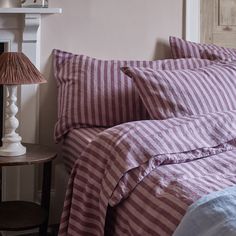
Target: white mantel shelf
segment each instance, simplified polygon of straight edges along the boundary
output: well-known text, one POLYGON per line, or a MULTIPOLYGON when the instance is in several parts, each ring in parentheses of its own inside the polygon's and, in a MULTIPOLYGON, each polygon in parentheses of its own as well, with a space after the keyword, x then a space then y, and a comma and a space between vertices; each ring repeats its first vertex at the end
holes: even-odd
POLYGON ((11 14, 58 14, 62 13, 62 9, 60 8, 0 8, 0 14, 4 13, 11 14))

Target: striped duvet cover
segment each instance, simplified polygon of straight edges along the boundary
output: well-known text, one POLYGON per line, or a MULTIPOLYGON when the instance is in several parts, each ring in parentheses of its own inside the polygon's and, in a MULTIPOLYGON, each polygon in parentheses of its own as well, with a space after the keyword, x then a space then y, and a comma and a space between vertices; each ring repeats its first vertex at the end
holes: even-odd
POLYGON ((76 162, 71 173, 62 215, 59 235, 104 235, 104 231, 107 208, 111 206, 113 210, 107 217, 109 235, 171 235, 181 220, 189 205, 204 195, 236 184, 236 110, 226 112, 222 112, 178 118, 173 118, 160 121, 155 120, 131 122, 108 129, 100 133, 87 147, 76 162))
POLYGON ((98 128, 92 127, 94 128, 84 128, 72 129, 66 136, 63 141, 62 150, 63 161, 65 166, 68 173, 70 173, 73 168, 74 164, 88 144, 101 132, 105 130, 105 128, 98 128))

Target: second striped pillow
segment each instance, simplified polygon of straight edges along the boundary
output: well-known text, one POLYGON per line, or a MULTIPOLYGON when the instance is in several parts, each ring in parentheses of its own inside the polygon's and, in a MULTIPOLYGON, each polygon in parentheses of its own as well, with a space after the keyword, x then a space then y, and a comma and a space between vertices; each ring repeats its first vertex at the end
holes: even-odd
POLYGON ((126 67, 122 69, 126 75, 130 76, 133 80, 141 98, 152 119, 163 119, 181 116, 192 115, 231 110, 236 108, 236 65, 232 63, 226 64, 218 63, 210 66, 196 69, 177 70, 173 71, 154 70, 149 68, 126 67))

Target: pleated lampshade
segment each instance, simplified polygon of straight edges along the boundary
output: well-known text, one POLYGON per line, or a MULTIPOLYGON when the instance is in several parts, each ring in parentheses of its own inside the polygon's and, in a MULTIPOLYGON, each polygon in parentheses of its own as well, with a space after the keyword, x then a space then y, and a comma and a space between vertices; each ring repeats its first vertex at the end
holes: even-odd
POLYGON ((23 53, 17 52, 5 52, 0 55, 0 84, 9 85, 31 84, 47 83, 43 76, 27 57, 23 53))

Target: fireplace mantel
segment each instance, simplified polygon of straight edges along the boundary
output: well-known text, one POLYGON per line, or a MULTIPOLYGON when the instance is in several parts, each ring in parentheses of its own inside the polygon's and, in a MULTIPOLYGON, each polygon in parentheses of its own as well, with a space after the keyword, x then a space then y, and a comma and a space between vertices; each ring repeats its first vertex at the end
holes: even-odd
MULTIPOLYGON (((39 70, 40 64, 40 50, 39 52, 40 46, 40 31, 41 19, 41 15, 50 14, 58 14, 62 13, 62 9, 60 8, 0 8, 0 18, 1 18, 7 15, 11 17, 15 15, 15 17, 21 16, 21 19, 23 16, 23 19, 21 23, 23 29, 22 30, 22 49, 21 51, 25 53, 31 60, 36 66, 39 70), (30 49, 27 48, 27 42, 30 43, 30 49)), ((1 25, 0 29, 2 29, 1 25)))
POLYGON ((62 13, 62 9, 60 8, 0 8, 0 13, 15 14, 53 14, 62 13))

